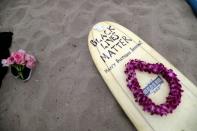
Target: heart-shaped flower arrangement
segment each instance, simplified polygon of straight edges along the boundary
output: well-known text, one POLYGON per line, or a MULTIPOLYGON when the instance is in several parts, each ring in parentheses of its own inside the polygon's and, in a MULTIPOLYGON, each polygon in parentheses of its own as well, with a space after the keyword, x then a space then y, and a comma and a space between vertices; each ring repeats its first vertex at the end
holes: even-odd
POLYGON ((143 61, 135 59, 136 60, 130 60, 126 65, 126 66, 125 72, 127 76, 126 82, 127 80, 127 85, 128 87, 131 91, 132 92, 136 102, 138 102, 143 108, 143 110, 148 112, 152 115, 159 115, 161 116, 169 114, 167 113, 172 113, 177 107, 180 103, 183 90, 181 88, 180 80, 178 79, 176 74, 174 73, 172 69, 167 69, 163 64, 159 63, 153 64, 147 63, 143 61), (148 97, 143 93, 143 88, 142 90, 137 79, 135 70, 137 70, 160 75, 168 82, 169 86, 169 94, 166 98, 166 102, 159 105, 157 105, 148 97))

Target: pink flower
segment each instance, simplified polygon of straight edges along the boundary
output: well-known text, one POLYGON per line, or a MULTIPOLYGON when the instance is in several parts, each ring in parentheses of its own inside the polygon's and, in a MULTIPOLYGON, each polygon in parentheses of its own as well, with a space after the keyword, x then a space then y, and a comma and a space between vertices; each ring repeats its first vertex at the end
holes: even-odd
POLYGON ((7 58, 7 64, 10 65, 14 64, 14 58, 11 56, 7 58))
POLYGON ((27 67, 31 69, 35 67, 35 63, 31 61, 29 61, 28 63, 27 61, 26 67, 27 67))
POLYGON ((16 52, 18 52, 26 54, 26 51, 22 49, 20 49, 16 52))
POLYGON ((31 69, 35 67, 36 60, 34 56, 27 54, 25 56, 25 61, 27 62, 26 65, 27 67, 31 69))
POLYGON ((10 54, 12 55, 6 59, 2 60, 2 65, 5 66, 9 66, 15 64, 20 65, 24 65, 29 68, 31 69, 35 67, 36 61, 35 57, 31 55, 26 53, 24 50, 21 49, 19 50, 10 54))
POLYGON ((14 64, 14 58, 12 57, 8 57, 7 59, 3 59, 1 62, 4 67, 6 66, 10 66, 10 65, 14 64))
POLYGON ((4 68, 5 67, 10 65, 7 63, 7 59, 3 59, 1 62, 4 68))
POLYGON ((20 49, 21 50, 19 50, 16 52, 11 53, 11 57, 15 58, 14 59, 14 61, 16 64, 20 64, 24 65, 25 63, 25 56, 26 52, 25 51, 20 49))

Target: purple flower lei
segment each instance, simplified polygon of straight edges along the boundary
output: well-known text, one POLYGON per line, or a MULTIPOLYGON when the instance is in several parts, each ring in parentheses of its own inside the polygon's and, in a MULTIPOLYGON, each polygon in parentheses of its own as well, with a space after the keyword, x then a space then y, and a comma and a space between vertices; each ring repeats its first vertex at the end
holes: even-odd
POLYGON ((143 108, 143 110, 148 112, 152 115, 159 115, 161 116, 169 114, 167 113, 172 113, 177 107, 180 104, 181 100, 181 94, 183 91, 181 88, 180 80, 178 79, 176 74, 174 73, 172 69, 167 69, 163 64, 159 63, 151 64, 140 60, 134 59, 136 60, 130 60, 126 65, 125 74, 126 72, 127 78, 126 80, 128 84, 127 85, 133 94, 136 103, 137 101, 143 108), (148 97, 143 93, 143 89, 141 89, 138 81, 136 77, 136 73, 135 71, 136 69, 140 71, 142 71, 155 74, 159 74, 169 83, 169 87, 170 89, 169 94, 166 98, 166 102, 159 105, 157 105, 148 97))

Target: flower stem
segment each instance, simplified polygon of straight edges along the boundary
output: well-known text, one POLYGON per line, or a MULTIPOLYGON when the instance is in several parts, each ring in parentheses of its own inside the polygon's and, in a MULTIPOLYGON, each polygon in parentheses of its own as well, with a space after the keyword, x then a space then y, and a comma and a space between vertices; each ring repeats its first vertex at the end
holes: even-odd
POLYGON ((25 66, 23 65, 12 65, 17 71, 18 72, 18 76, 23 80, 24 80, 23 73, 22 73, 24 69, 25 66))
POLYGON ((19 72, 19 76, 20 75, 22 80, 24 80, 24 78, 22 72, 19 72))

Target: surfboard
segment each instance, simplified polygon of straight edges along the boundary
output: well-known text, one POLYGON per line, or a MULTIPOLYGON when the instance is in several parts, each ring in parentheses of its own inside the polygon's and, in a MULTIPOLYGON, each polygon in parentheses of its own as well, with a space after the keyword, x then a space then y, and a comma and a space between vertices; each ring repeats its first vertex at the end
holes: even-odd
MULTIPOLYGON (((94 25, 89 34, 88 41, 88 46, 93 60, 103 79, 106 83, 113 95, 128 117, 135 126, 139 131, 195 131, 197 128, 197 89, 195 85, 179 71, 162 56, 160 54, 134 33, 122 26, 114 22, 104 21, 105 22, 100 22, 94 25), (162 63, 166 67, 173 70, 177 75, 180 80, 182 87, 184 91, 182 94, 181 102, 177 108, 172 113, 165 116, 154 115, 150 115, 150 113, 143 111, 142 107, 137 103, 135 101, 132 92, 128 89, 126 80, 126 76, 124 72, 125 68, 125 64, 132 59, 139 59, 149 63, 162 63)), ((143 90, 144 94, 151 98, 154 103, 159 104, 164 103, 169 91, 168 83, 159 75, 153 74, 149 74, 145 72, 136 71, 138 81, 140 85, 143 90)))

